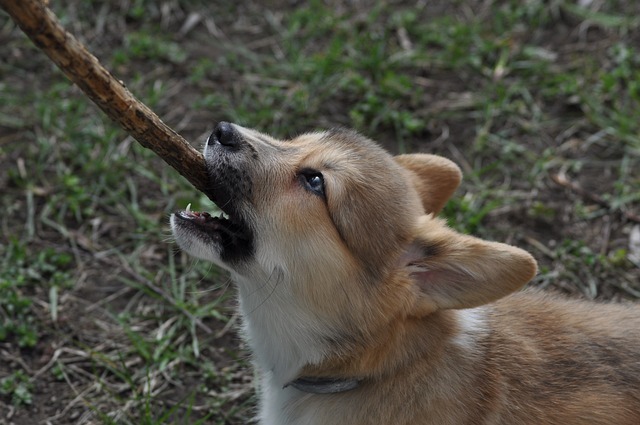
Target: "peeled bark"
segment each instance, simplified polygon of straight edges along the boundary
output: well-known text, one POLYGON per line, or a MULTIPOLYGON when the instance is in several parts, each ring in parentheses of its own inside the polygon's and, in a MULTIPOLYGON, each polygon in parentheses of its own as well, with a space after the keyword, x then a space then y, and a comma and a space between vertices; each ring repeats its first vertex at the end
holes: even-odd
POLYGON ((80 87, 82 91, 112 119, 143 146, 153 151, 182 175, 195 187, 211 198, 208 192, 210 186, 202 155, 183 138, 160 120, 158 116, 130 93, 121 81, 117 79, 99 63, 98 59, 89 52, 84 45, 62 27, 53 12, 40 0, 0 0, 0 5, 29 38, 62 70, 69 79, 80 87))

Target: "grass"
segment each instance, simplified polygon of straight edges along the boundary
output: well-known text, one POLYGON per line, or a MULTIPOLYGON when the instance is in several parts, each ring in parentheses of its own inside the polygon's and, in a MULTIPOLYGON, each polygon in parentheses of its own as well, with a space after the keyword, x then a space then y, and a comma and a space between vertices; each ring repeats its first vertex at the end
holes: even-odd
MULTIPOLYGON (((91 1, 54 5, 54 11, 127 86, 197 147, 217 120, 230 120, 283 137, 337 125, 354 127, 395 152, 427 151, 447 156, 462 166, 466 181, 443 212, 451 225, 461 231, 522 246, 537 256, 542 270, 532 284, 590 298, 635 299, 640 297, 640 270, 629 258, 639 255, 630 243, 640 212, 640 63, 638 7, 631 1, 600 1, 583 8, 568 0, 513 2, 428 2, 428 6, 389 1, 368 9, 349 3, 312 1, 300 6, 215 5, 205 2, 136 0, 127 10, 124 3, 91 1)), ((233 314, 233 291, 225 274, 208 264, 189 259, 169 242, 168 213, 191 202, 196 210, 211 210, 209 202, 164 164, 108 121, 16 30, 5 15, 0 15, 0 38, 6 46, 0 64, 0 204, 4 213, 0 219, 0 402, 9 406, 15 424, 42 422, 126 424, 200 423, 227 424, 250 423, 255 402, 248 356, 236 335, 237 319, 233 314)))

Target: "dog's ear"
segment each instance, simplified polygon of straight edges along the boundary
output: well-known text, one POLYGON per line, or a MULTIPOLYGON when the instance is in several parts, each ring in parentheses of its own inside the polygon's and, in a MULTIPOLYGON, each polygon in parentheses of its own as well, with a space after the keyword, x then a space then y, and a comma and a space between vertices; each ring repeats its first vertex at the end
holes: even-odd
POLYGON ((427 154, 408 154, 395 156, 396 162, 409 171, 410 178, 419 195, 426 213, 438 214, 461 182, 462 174, 457 165, 451 161, 443 157, 427 154))
POLYGON ((414 314, 423 315, 442 309, 459 309, 475 307, 501 298, 515 291, 531 280, 537 272, 537 264, 533 257, 525 251, 505 244, 482 240, 471 236, 459 234, 446 226, 442 220, 428 216, 424 216, 420 219, 418 235, 400 258, 400 267, 404 268, 411 280, 411 284, 417 295, 414 314))

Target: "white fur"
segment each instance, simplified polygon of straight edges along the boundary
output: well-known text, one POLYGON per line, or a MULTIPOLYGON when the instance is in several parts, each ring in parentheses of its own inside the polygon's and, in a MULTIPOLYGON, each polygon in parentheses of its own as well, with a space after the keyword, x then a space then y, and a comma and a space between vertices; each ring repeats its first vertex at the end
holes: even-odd
MULTIPOLYGON (((241 314, 244 320, 243 329, 260 369, 271 373, 273 383, 281 388, 295 377, 305 364, 315 364, 321 362, 326 355, 322 345, 322 340, 330 336, 326 330, 329 327, 302 307, 292 294, 291 285, 296 283, 290 281, 289 274, 278 264, 272 250, 270 255, 264 258, 260 267, 253 267, 250 276, 244 276, 232 271, 234 282, 238 285, 241 314), (264 273, 265 267, 270 271, 264 273)), ((171 216, 171 226, 177 241, 181 248, 195 257, 211 261, 224 268, 231 270, 219 257, 219 247, 206 244, 203 240, 184 231, 175 222, 176 218, 171 216)), ((265 249, 260 252, 270 252, 265 249)))
POLYGON ((178 220, 175 215, 171 215, 170 220, 171 229, 177 243, 181 249, 187 252, 194 257, 210 261, 228 270, 229 270, 220 259, 219 255, 220 247, 216 244, 208 244, 202 239, 194 236, 176 224, 176 220, 178 220))
POLYGON ((459 310, 457 316, 459 329, 457 335, 453 338, 452 343, 466 352, 472 353, 477 350, 477 341, 485 336, 488 331, 488 326, 486 322, 486 307, 483 306, 479 307, 459 310))
POLYGON ((327 336, 321 323, 307 311, 300 307, 287 288, 292 284, 286 281, 282 274, 275 272, 270 276, 265 276, 261 279, 250 279, 240 276, 234 276, 240 295, 240 308, 244 321, 243 330, 260 369, 270 373, 273 384, 281 388, 296 377, 301 368, 307 364, 318 364, 326 355, 321 341, 327 336))

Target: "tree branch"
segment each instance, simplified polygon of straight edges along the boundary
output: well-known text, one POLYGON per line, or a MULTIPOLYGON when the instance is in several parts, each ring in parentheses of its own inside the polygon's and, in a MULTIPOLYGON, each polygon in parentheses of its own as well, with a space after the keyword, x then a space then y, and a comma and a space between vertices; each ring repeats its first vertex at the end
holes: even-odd
POLYGON ((112 119, 143 146, 153 151, 182 175, 196 188, 211 197, 208 193, 210 186, 202 155, 183 138, 160 120, 158 116, 129 92, 121 81, 117 80, 76 38, 62 27, 56 17, 41 0, 0 0, 0 5, 38 48, 45 52, 49 57, 65 74, 69 79, 80 87, 82 91, 112 119))

